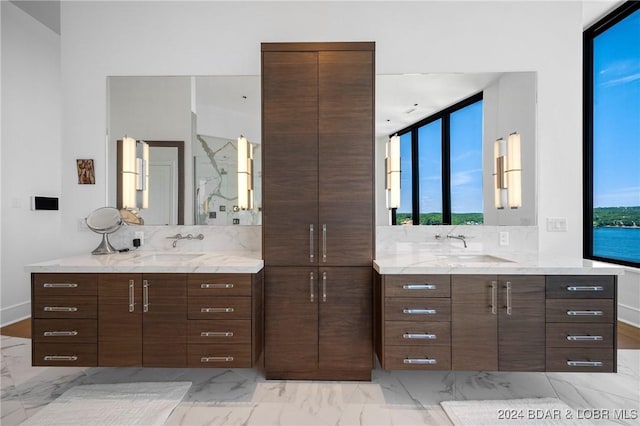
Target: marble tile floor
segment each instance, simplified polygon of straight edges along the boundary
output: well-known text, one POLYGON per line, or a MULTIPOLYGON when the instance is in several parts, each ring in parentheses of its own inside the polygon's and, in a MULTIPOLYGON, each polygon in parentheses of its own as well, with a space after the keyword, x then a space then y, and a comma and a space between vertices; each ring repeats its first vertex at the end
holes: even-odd
MULTIPOLYGON (((447 425, 452 424, 438 403, 447 400, 472 400, 557 397, 574 409, 602 410, 609 411, 626 409, 628 414, 640 408, 640 350, 618 350, 618 374, 562 373, 432 372, 390 372, 379 369, 374 371, 372 382, 335 382, 267 381, 254 369, 198 369, 31 367, 31 340, 27 339, 1 336, 1 422, 3 426, 18 425, 71 387, 83 384, 146 381, 191 381, 194 385, 168 419, 167 425, 400 425, 447 425)), ((594 421, 595 424, 619 424, 640 425, 640 418, 619 421, 594 421)), ((510 422, 496 420, 496 425, 510 422)))

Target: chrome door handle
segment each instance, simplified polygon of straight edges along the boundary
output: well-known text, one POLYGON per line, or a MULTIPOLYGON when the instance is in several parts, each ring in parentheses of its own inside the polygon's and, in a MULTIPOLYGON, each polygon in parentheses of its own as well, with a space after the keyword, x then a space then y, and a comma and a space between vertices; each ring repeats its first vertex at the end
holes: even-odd
POLYGON ((234 284, 232 283, 204 283, 200 285, 201 290, 202 289, 229 289, 234 288, 234 284))
POLYGON ((491 284, 491 311, 493 315, 497 315, 497 281, 492 281, 491 284))
POLYGON ((77 312, 79 308, 75 307, 70 307, 50 306, 45 306, 44 308, 43 306, 43 311, 48 312, 77 312))
POLYGON ((135 305, 135 301, 134 288, 135 282, 132 278, 132 280, 129 280, 129 312, 134 312, 135 305))
POLYGON ((602 286, 585 286, 575 285, 571 285, 567 287, 567 291, 604 291, 604 287, 602 286))
POLYGON ((79 284, 75 283, 43 283, 43 288, 77 288, 79 284))
POLYGON ((605 313, 603 311, 595 310, 570 310, 565 313, 569 316, 601 316, 605 313))
POLYGON ((327 301, 327 273, 325 272, 323 272, 322 283, 322 301, 325 302, 327 301))
POLYGON ((314 273, 312 272, 310 272, 309 278, 310 284, 309 282, 310 290, 310 302, 313 303, 314 301, 314 273))
POLYGON ((234 333, 229 331, 225 332, 208 332, 204 331, 206 332, 201 332, 200 335, 202 337, 233 337, 234 333))
POLYGON ((74 330, 75 331, 45 331, 43 332, 43 336, 48 337, 64 337, 77 336, 78 332, 74 330))
POLYGON ((403 314, 409 314, 428 315, 434 315, 438 312, 434 309, 412 309, 407 308, 403 309, 403 314))
POLYGON ((148 312, 149 308, 149 285, 148 280, 143 280, 143 312, 148 312))
POLYGON ((327 225, 323 223, 322 228, 322 254, 323 262, 327 262, 327 225))
POLYGON ((599 361, 579 361, 569 360, 568 362, 567 360, 567 365, 571 367, 602 367, 603 363, 599 361))
POLYGON ((433 365, 437 364, 437 360, 436 359, 426 358, 405 358, 403 361, 404 364, 416 364, 429 365, 433 365))
POLYGON ((569 335, 566 337, 568 341, 603 341, 603 336, 595 335, 594 336, 588 335, 569 335))
POLYGON ((315 259, 314 252, 315 254, 314 241, 314 226, 313 224, 309 224, 309 242, 310 240, 309 253, 310 263, 314 263, 314 257, 315 259))
POLYGON ((512 303, 511 305, 512 299, 512 283, 507 281, 506 286, 506 303, 507 303, 506 308, 506 312, 509 317, 512 313, 512 303))
POLYGON ((204 363, 211 362, 230 362, 234 361, 234 357, 230 356, 215 356, 213 357, 201 357, 200 362, 204 363))
POLYGON ((232 313, 234 312, 234 308, 232 307, 205 307, 200 309, 201 313, 232 313))
POLYGON ((404 333, 403 336, 404 339, 420 339, 433 340, 437 339, 437 338, 436 334, 422 333, 404 333))
POLYGON ((437 286, 433 284, 406 284, 402 286, 403 289, 410 290, 436 290, 437 286))
POLYGON ((45 361, 69 361, 73 362, 78 360, 78 357, 74 355, 68 356, 51 355, 47 355, 43 357, 44 362, 45 361))

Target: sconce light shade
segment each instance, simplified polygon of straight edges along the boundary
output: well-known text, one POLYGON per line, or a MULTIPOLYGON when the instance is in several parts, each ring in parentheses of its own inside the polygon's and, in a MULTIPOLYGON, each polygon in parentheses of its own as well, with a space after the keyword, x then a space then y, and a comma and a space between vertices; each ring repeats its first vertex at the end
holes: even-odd
POLYGON ((521 163, 521 139, 519 134, 515 132, 509 135, 507 143, 507 166, 506 170, 508 194, 508 204, 510 208, 515 209, 522 206, 522 199, 521 176, 522 172, 521 163))
POLYGON ((138 207, 145 209, 149 208, 149 153, 150 155, 149 144, 143 141, 139 141, 137 144, 138 157, 138 161, 140 165, 140 169, 138 175, 139 187, 137 188, 139 194, 138 207))
POLYGON ((400 179, 401 175, 400 158, 400 138, 398 135, 394 135, 386 142, 386 159, 385 163, 386 179, 386 204, 388 209, 400 208, 400 179))
POLYGON ((494 143, 494 157, 495 161, 494 172, 494 201, 496 209, 503 209, 506 204, 507 198, 506 190, 505 167, 505 159, 506 143, 503 138, 499 138, 494 143))
POLYGON ((238 207, 242 210, 253 209, 253 147, 243 135, 238 138, 238 207))
POLYGON ((122 179, 121 204, 123 209, 134 209, 137 207, 136 203, 137 199, 136 195, 137 173, 136 140, 125 136, 122 142, 122 179))

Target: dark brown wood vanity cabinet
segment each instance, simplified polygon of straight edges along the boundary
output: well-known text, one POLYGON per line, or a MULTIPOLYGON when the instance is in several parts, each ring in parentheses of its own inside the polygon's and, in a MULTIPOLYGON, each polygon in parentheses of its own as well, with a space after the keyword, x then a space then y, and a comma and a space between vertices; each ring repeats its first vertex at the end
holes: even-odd
POLYGON ((263 43, 262 48, 263 252, 265 263, 265 366, 267 378, 369 379, 372 366, 372 334, 371 330, 372 266, 374 239, 374 43, 263 43))
POLYGON ((98 366, 187 367, 186 333, 187 329, 187 274, 156 273, 152 274, 132 274, 98 274, 98 366))
POLYGON ((615 276, 547 276, 546 281, 546 366, 548 371, 609 372, 615 372, 617 367, 616 356, 616 336, 617 306, 615 302, 617 281, 615 276))
POLYGON ((545 276, 523 275, 509 276, 466 275, 452 275, 452 370, 526 371, 545 371, 545 276))
POLYGON ((32 275, 32 366, 95 366, 97 362, 97 274, 70 274, 45 273, 32 275))

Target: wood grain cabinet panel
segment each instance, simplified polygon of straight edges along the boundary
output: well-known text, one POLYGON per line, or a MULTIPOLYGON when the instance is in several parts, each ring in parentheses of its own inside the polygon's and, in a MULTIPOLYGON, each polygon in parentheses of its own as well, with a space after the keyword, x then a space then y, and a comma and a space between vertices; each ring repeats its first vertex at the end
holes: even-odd
POLYGON ((189 297, 212 296, 245 296, 250 297, 252 294, 252 278, 251 274, 233 274, 222 273, 218 274, 188 274, 188 281, 187 285, 189 297))
POLYGON ((546 314, 547 322, 569 322, 582 323, 586 322, 597 323, 603 323, 601 322, 612 323, 615 319, 615 307, 613 299, 550 299, 546 301, 546 314))
POLYGON ((97 322, 92 319, 34 319, 32 326, 32 340, 35 342, 68 343, 95 343, 97 340, 97 322))
POLYGON ((386 297, 442 297, 449 298, 451 293, 450 290, 450 275, 385 275, 385 293, 386 297))
POLYGON ((47 296, 93 296, 97 295, 97 274, 51 273, 39 273, 32 276, 34 296, 40 297, 47 296))
POLYGON ((589 298, 600 299, 610 299, 615 297, 615 277, 611 276, 585 275, 586 276, 566 275, 561 276, 550 276, 546 277, 546 292, 547 298, 553 299, 562 298, 572 298, 585 299, 589 298))
POLYGON ((80 367, 91 366, 95 366, 97 362, 97 349, 95 343, 76 343, 72 344, 64 343, 49 343, 39 342, 38 344, 34 344, 32 350, 32 365, 37 366, 61 366, 68 367, 75 366, 80 367))

